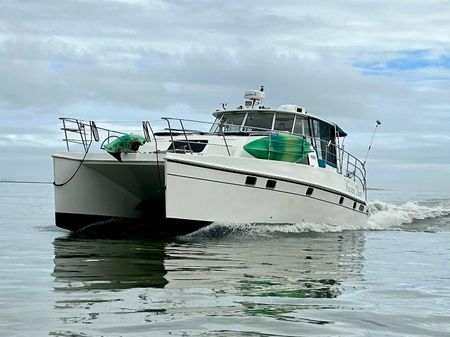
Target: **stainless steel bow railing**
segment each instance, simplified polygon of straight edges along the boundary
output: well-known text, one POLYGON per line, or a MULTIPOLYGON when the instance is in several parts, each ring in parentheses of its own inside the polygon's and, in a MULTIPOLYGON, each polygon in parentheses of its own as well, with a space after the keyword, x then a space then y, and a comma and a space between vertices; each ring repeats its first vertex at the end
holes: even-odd
POLYGON ((94 141, 98 142, 102 140, 107 143, 110 139, 114 139, 127 133, 119 131, 97 126, 96 122, 83 120, 74 118, 60 117, 62 124, 61 130, 64 132, 64 137, 62 140, 65 142, 68 153, 71 151, 70 146, 75 145, 81 146, 84 151, 87 152, 94 141))

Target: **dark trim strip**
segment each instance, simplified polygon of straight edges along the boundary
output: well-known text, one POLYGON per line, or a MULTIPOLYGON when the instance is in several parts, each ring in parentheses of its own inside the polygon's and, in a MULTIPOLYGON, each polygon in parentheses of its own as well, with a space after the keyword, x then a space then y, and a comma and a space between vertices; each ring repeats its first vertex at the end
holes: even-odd
POLYGON ((259 173, 245 171, 236 169, 224 168, 220 168, 212 165, 186 162, 182 160, 166 158, 165 161, 172 162, 192 166, 206 168, 215 170, 242 174, 264 178, 287 182, 307 187, 313 187, 318 189, 324 191, 335 194, 339 197, 344 196, 356 202, 361 204, 366 205, 366 202, 356 198, 343 192, 338 191, 324 187, 319 185, 301 182, 286 178, 267 175, 259 173))
POLYGON ((157 236, 162 235, 166 235, 170 236, 187 234, 210 224, 212 222, 181 219, 167 218, 157 218, 156 220, 152 218, 133 218, 95 215, 74 213, 55 212, 55 226, 85 235, 92 236, 125 236, 129 234, 134 230, 141 228, 146 230, 149 234, 157 236))
POLYGON ((340 207, 342 207, 355 212, 367 215, 367 213, 366 212, 362 212, 356 209, 342 205, 338 203, 334 203, 330 201, 322 199, 309 195, 300 194, 286 191, 271 189, 259 187, 252 185, 239 184, 227 182, 208 179, 203 178, 191 177, 182 175, 172 174, 167 174, 170 176, 180 177, 189 179, 205 181, 223 184, 243 187, 250 188, 254 188, 263 190, 268 191, 277 192, 287 194, 304 197, 306 198, 313 199, 334 205, 340 207))

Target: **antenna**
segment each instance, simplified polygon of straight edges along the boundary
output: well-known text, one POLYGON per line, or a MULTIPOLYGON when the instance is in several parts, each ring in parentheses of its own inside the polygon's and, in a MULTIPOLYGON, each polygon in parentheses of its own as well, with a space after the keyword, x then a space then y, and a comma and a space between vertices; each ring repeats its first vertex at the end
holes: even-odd
POLYGON ((364 168, 370 151, 372 146, 373 141, 378 127, 379 126, 382 124, 380 120, 376 120, 376 124, 372 138, 366 154, 365 159, 363 164, 364 168))

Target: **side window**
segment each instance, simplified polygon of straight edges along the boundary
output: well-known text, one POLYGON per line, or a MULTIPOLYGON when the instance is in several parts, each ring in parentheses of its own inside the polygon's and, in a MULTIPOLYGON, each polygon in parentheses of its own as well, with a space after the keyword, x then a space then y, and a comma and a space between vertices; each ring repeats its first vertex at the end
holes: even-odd
POLYGON ((331 125, 322 121, 321 120, 319 124, 320 132, 320 138, 328 142, 331 140, 334 145, 335 138, 334 133, 334 127, 331 125))
POLYGON ((323 121, 317 120, 313 120, 313 128, 314 136, 320 139, 315 141, 317 150, 318 150, 319 158, 329 163, 336 165, 337 161, 336 154, 334 131, 334 126, 323 121))
POLYGON ((246 118, 245 126, 244 130, 249 131, 262 131, 265 129, 269 129, 269 131, 272 127, 273 119, 274 115, 273 113, 257 112, 251 112, 253 113, 248 113, 247 120, 246 118))
POLYGON ((275 122, 274 129, 276 130, 290 132, 292 131, 292 127, 294 122, 294 114, 280 113, 277 112, 275 118, 275 122))
POLYGON ((235 132, 240 131, 240 128, 245 116, 245 113, 228 113, 223 116, 220 123, 222 126, 224 132, 235 132))

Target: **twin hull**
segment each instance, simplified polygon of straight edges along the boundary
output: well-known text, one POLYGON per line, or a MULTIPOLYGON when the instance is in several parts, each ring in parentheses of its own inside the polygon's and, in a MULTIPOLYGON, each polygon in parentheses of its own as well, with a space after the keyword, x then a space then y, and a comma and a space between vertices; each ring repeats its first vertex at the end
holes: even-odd
POLYGON ((296 223, 300 222, 361 225, 367 221, 367 213, 363 191, 361 185, 331 170, 284 162, 235 157, 191 155, 171 153, 161 154, 132 154, 124 155, 122 163, 104 154, 89 154, 83 159, 83 155, 71 153, 54 154, 55 198, 55 217, 57 226, 75 231, 88 225, 113 219, 144 223, 156 232, 167 232, 186 233, 212 222, 237 223, 296 223))

